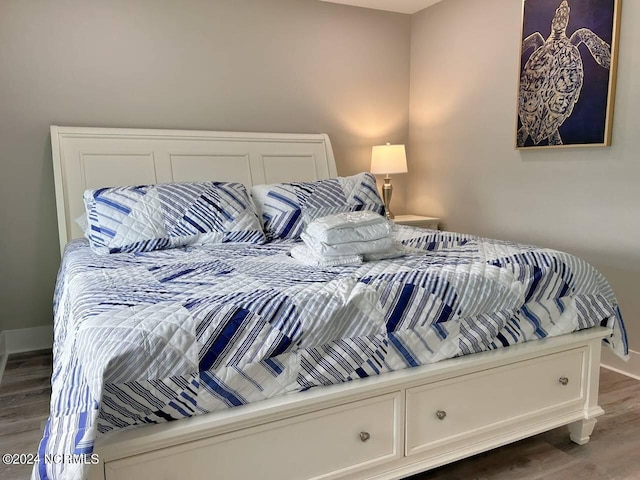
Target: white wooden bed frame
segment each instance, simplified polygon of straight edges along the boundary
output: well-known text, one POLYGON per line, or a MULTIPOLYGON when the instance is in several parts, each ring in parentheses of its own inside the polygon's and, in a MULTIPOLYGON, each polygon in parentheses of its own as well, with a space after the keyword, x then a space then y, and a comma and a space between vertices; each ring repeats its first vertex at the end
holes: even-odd
MULTIPOLYGON (((158 479, 292 479, 398 479, 563 425, 569 425, 570 438, 579 445, 587 442, 602 409, 597 405, 601 340, 610 330, 599 328, 459 358, 330 387, 314 389, 198 417, 118 432, 97 441, 96 448, 101 463, 91 470, 91 480, 158 479)), ((338 176, 329 137, 321 135, 57 127, 51 126, 51 136, 61 250, 68 240, 83 235, 73 220, 83 214, 82 195, 83 189, 104 186, 195 180, 238 181, 248 185, 286 181, 308 181, 338 176)))

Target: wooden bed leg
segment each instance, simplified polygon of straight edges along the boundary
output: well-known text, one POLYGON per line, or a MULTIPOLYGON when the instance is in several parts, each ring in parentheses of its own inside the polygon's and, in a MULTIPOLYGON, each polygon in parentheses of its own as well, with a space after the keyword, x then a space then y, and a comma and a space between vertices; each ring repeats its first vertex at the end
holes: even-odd
POLYGON ((590 438, 595 426, 598 419, 592 418, 590 419, 583 419, 570 424, 568 426, 570 434, 570 439, 575 443, 579 445, 583 445, 589 442, 590 438))

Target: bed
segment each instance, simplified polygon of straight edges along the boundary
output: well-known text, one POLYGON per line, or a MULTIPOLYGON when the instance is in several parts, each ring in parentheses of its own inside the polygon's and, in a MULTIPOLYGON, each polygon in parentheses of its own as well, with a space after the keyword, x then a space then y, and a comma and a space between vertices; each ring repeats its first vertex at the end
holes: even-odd
POLYGON ((326 135, 277 134, 55 127, 51 131, 62 263, 57 285, 52 408, 33 478, 135 479, 139 478, 398 479, 566 424, 573 442, 586 443, 602 410, 598 405, 599 359, 603 340, 623 357, 627 352, 624 326, 612 291, 602 276, 585 262, 562 252, 450 232, 398 227, 393 235, 412 250, 400 259, 320 269, 303 266, 287 255, 294 241, 275 241, 260 245, 246 244, 198 245, 133 254, 94 255, 75 220, 83 215, 82 191, 107 185, 142 185, 209 180, 237 182, 246 185, 317 181, 338 176, 330 142, 326 135))

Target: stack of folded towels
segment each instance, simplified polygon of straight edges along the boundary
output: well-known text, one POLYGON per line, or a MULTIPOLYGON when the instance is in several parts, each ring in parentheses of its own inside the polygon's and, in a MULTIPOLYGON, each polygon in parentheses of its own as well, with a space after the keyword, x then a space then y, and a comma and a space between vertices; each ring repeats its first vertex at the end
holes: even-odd
POLYGON ((398 257, 404 254, 403 246, 398 242, 394 242, 391 236, 392 227, 388 220, 375 212, 367 211, 347 212, 321 217, 310 222, 301 235, 304 244, 293 247, 290 253, 292 257, 308 265, 323 266, 331 266, 355 264, 359 264, 365 261, 379 260, 398 257))

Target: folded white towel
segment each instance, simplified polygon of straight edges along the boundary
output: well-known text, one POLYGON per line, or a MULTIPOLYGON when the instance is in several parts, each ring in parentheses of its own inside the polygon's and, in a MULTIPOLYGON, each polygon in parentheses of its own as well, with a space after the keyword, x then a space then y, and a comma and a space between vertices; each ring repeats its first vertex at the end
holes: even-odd
POLYGON ((393 241, 391 247, 385 251, 367 254, 363 256, 365 261, 376 261, 396 258, 401 257, 407 254, 408 250, 401 242, 397 241, 393 241))
POLYGON ((323 256, 340 256, 344 255, 376 253, 388 250, 391 246, 393 242, 391 236, 369 241, 358 241, 331 245, 320 241, 310 236, 303 232, 300 237, 308 247, 316 253, 323 256))
POLYGON ((392 230, 392 226, 388 220, 382 216, 372 211, 357 211, 355 212, 345 212, 318 218, 309 223, 305 229, 305 233, 309 236, 321 242, 332 245, 353 242, 374 240, 389 236, 392 230))
POLYGON ((322 267, 328 267, 344 265, 354 265, 361 264, 363 260, 361 255, 348 255, 325 257, 315 252, 306 245, 295 245, 290 252, 291 257, 307 265, 322 267))

